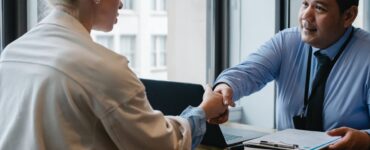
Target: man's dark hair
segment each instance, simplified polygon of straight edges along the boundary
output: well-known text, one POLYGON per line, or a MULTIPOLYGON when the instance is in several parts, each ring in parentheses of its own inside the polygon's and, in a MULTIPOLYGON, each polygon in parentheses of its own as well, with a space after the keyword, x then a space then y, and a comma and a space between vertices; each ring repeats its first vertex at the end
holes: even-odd
POLYGON ((343 13, 352 6, 354 6, 352 5, 358 6, 359 2, 359 0, 336 0, 338 5, 339 5, 340 12, 341 14, 343 13))

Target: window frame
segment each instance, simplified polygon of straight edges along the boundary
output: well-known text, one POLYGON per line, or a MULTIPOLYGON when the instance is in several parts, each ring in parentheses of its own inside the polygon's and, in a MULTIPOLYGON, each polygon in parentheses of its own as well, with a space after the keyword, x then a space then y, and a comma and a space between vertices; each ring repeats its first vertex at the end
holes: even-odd
POLYGON ((1 41, 0 54, 6 46, 13 41, 27 32, 27 0, 5 0, 1 1, 1 17, 2 21, 1 28, 1 41))
POLYGON ((135 8, 135 0, 125 0, 123 5, 123 9, 127 11, 133 11, 135 8), (125 7, 128 5, 126 5, 129 1, 129 5, 130 7, 129 8, 125 7))
POLYGON ((130 62, 129 64, 132 69, 134 69, 139 66, 136 66, 137 58, 136 59, 137 54, 137 52, 136 54, 137 48, 136 43, 137 37, 136 35, 132 35, 122 34, 120 35, 119 36, 119 48, 120 54, 121 54, 127 57, 127 58, 130 62), (130 46, 130 50, 123 50, 125 49, 121 46, 126 42, 121 41, 126 38, 127 39, 129 39, 130 46))
POLYGON ((151 5, 151 10, 154 12, 167 12, 167 0, 152 0, 151 5), (161 8, 161 4, 163 4, 162 9, 159 8, 161 8))
POLYGON ((167 68, 166 60, 167 42, 167 35, 163 35, 157 34, 159 35, 152 35, 151 39, 152 43, 151 43, 150 60, 151 58, 150 63, 151 61, 150 66, 154 69, 163 69, 167 68), (162 43, 164 47, 163 51, 159 48, 162 41, 161 40, 162 38, 164 43, 162 43), (161 60, 162 58, 165 64, 161 64, 161 60), (155 63, 153 66, 153 58, 155 58, 155 63), (163 59, 161 53, 165 53, 164 54, 163 59), (155 57, 153 57, 153 52, 155 55, 155 57))

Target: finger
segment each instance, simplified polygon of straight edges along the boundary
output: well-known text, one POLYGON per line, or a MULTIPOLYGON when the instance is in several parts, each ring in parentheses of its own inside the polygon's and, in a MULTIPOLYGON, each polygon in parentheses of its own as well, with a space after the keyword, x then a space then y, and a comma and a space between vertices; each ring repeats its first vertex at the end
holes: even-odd
POLYGON ((341 127, 339 128, 333 129, 326 133, 329 135, 332 136, 344 136, 349 130, 349 128, 345 127, 341 127))
POLYGON ((229 91, 225 89, 221 91, 223 97, 224 103, 224 105, 228 105, 234 107, 235 105, 234 100, 233 102, 232 97, 230 93, 231 92, 227 92, 229 91))
POLYGON ((349 145, 348 141, 349 142, 348 136, 347 138, 346 136, 344 137, 337 142, 333 144, 329 145, 329 149, 346 149, 347 145, 349 145))

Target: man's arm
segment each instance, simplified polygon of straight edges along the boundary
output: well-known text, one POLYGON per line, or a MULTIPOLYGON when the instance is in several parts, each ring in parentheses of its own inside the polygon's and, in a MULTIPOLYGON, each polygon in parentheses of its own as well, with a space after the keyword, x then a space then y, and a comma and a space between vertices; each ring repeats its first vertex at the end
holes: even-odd
POLYGON ((244 96, 251 94, 261 89, 269 82, 275 79, 279 75, 280 67, 282 62, 283 52, 285 48, 284 40, 283 39, 286 33, 281 31, 268 41, 261 46, 256 51, 251 54, 241 63, 225 70, 218 76, 214 84, 217 85, 221 83, 225 83, 231 88, 233 93, 232 98, 233 100, 237 100, 244 96))

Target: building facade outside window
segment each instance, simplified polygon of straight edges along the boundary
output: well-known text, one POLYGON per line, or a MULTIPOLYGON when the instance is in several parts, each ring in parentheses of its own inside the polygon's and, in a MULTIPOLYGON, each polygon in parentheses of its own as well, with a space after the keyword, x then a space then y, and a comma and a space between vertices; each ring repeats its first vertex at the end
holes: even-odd
POLYGON ((166 0, 151 0, 151 7, 153 11, 158 11, 162 12, 167 10, 166 0))
POLYGON ((99 35, 95 37, 96 42, 97 42, 109 49, 113 49, 114 48, 114 44, 113 37, 112 35, 99 35))
POLYGON ((136 37, 133 35, 122 35, 120 38, 120 43, 119 41, 120 49, 120 54, 124 55, 130 62, 129 64, 131 68, 136 68, 136 54, 135 56, 136 48, 136 37))
POLYGON ((154 68, 166 68, 166 36, 162 35, 154 35, 156 36, 152 36, 152 40, 151 57, 151 66, 154 68))
MULTIPOLYGON (((94 31, 91 32, 93 40, 103 43, 107 47, 113 47, 111 50, 126 57, 129 61, 129 65, 139 78, 164 80, 202 84, 207 83, 207 73, 212 72, 207 66, 207 54, 206 42, 207 32, 207 0, 138 0, 122 0, 125 9, 119 10, 118 22, 114 27, 112 31, 107 33, 94 31), (166 37, 165 47, 166 48, 162 54, 162 62, 157 63, 167 67, 163 68, 152 68, 150 60, 153 40, 152 35, 162 35, 166 37), (109 40, 99 37, 104 35, 110 36, 109 40), (125 38, 126 36, 135 37, 131 40, 125 38), (129 46, 122 43, 132 43, 129 46)), ((45 0, 37 0, 28 2, 36 6, 35 10, 27 10, 37 18, 29 26, 33 27, 50 12, 45 0)))
POLYGON ((134 1, 136 0, 124 0, 123 7, 123 9, 128 10, 133 10, 134 8, 134 1))

